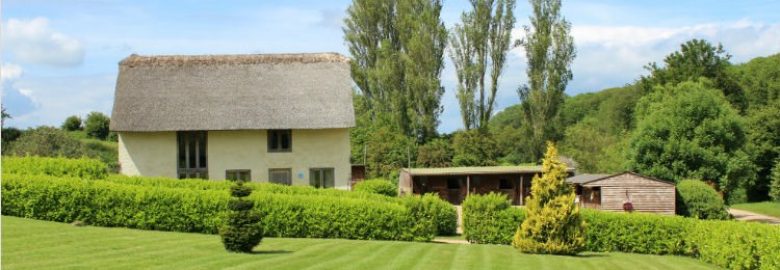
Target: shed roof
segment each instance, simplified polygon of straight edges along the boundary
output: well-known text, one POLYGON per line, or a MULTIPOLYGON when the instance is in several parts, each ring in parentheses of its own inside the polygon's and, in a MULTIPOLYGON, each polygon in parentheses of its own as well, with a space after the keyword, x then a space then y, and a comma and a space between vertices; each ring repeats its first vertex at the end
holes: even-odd
POLYGON ((642 175, 629 171, 613 174, 583 174, 570 177, 566 180, 569 183, 581 185, 588 184, 592 184, 599 181, 612 178, 618 176, 626 174, 630 174, 644 178, 650 180, 667 184, 674 186, 674 183, 669 181, 659 179, 652 177, 642 175))
MULTIPOLYGON (((494 166, 472 167, 459 167, 437 168, 405 168, 401 170, 413 176, 428 176, 451 175, 457 175, 502 174, 536 173, 541 173, 542 169, 542 166, 536 165, 531 165, 527 166, 494 166)), ((573 171, 573 169, 566 169, 569 171, 573 171)))
POLYGON ((235 130, 270 129, 300 129, 345 128, 355 126, 352 100, 352 83, 347 57, 334 53, 302 53, 298 54, 201 55, 191 55, 147 56, 131 55, 120 62, 110 129, 117 131, 235 130))

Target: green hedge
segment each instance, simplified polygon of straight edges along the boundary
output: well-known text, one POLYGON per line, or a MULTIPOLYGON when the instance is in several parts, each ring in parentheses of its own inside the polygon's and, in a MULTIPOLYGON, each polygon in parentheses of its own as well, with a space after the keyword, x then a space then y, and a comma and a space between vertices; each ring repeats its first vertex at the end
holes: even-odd
MULTIPOLYGON (((40 175, 15 175, 5 173, 2 179, 2 214, 53 221, 70 222, 77 220, 99 226, 117 226, 153 230, 216 233, 224 217, 229 197, 227 189, 221 190, 178 188, 122 184, 109 181, 96 181, 40 175)), ((255 201, 255 208, 262 213, 265 236, 364 239, 404 240, 427 241, 433 238, 436 230, 431 220, 427 226, 411 217, 423 215, 424 211, 410 209, 397 202, 384 202, 357 198, 295 195, 255 191, 249 198, 255 201)))
POLYGON ((407 207, 412 206, 419 206, 421 211, 426 212, 422 216, 423 218, 432 220, 436 228, 437 235, 455 235, 457 232, 457 212, 454 206, 448 202, 443 200, 437 194, 426 194, 421 196, 419 195, 405 196, 401 198, 407 207))
POLYGON ((726 209, 723 198, 717 192, 714 188, 699 180, 683 180, 676 186, 677 196, 676 204, 677 214, 701 219, 729 219, 730 217, 726 209))
POLYGON ((394 184, 389 181, 382 179, 369 179, 357 183, 354 187, 354 191, 365 192, 384 195, 392 197, 398 196, 398 188, 394 184))
POLYGON ((107 177, 107 166, 99 160, 87 158, 74 159, 64 158, 42 157, 32 156, 22 157, 4 156, 2 159, 2 169, 3 173, 21 174, 28 174, 33 175, 38 174, 56 176, 65 176, 89 179, 102 179, 107 177))
POLYGON ((586 223, 586 249, 592 251, 609 252, 613 251, 648 254, 684 254, 686 249, 685 239, 691 224, 696 220, 680 217, 661 216, 656 214, 640 213, 625 214, 621 213, 613 213, 587 209, 583 209, 582 213, 586 223))
POLYGON ((511 244, 513 236, 518 228, 524 217, 522 210, 512 207, 506 195, 494 193, 490 193, 486 195, 470 195, 462 202, 463 220, 463 233, 467 241, 474 243, 493 244, 511 244))
POLYGON ((687 238, 689 251, 689 255, 696 257, 705 262, 729 269, 780 269, 780 226, 732 221, 698 221, 693 224, 687 238))

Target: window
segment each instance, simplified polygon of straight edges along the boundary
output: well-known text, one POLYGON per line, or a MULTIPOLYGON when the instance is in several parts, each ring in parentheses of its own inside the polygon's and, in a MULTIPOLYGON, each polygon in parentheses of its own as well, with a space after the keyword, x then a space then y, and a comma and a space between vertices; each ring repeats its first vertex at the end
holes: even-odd
POLYGON ((310 171, 310 185, 319 188, 331 188, 335 187, 334 180, 334 168, 311 168, 310 171))
POLYGON ((448 178, 447 181, 447 188, 450 189, 460 189, 460 182, 458 179, 454 178, 448 178))
POLYGON ((178 156, 177 157, 177 171, 179 179, 186 178, 208 178, 207 153, 207 132, 203 131, 182 131, 177 133, 178 156))
POLYGON ((291 152, 292 145, 292 141, 291 130, 268 130, 267 136, 268 138, 268 152, 291 152))
POLYGON ((512 184, 508 179, 500 179, 499 182, 499 189, 513 189, 512 184))
POLYGON ((241 170, 226 170, 226 177, 225 179, 234 181, 239 180, 244 181, 246 182, 251 181, 251 171, 249 170, 243 169, 241 170))
POLYGON ((269 182, 274 183, 286 185, 291 185, 291 169, 289 168, 285 168, 281 169, 269 169, 269 182))

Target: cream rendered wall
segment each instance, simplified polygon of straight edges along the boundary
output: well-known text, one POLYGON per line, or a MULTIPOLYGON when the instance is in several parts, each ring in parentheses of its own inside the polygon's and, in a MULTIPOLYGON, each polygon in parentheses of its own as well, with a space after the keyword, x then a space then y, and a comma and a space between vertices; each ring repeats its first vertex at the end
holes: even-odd
POLYGON ((292 172, 292 185, 309 185, 309 168, 334 168, 334 183, 336 188, 343 189, 349 189, 349 181, 351 176, 349 129, 318 129, 316 130, 292 130, 292 152, 268 152, 267 145, 267 130, 231 131, 208 131, 208 161, 209 177, 213 179, 225 179, 225 170, 236 169, 250 169, 252 181, 263 182, 268 182, 268 170, 272 168, 290 168, 292 172))
POLYGON ((137 175, 152 176, 177 177, 176 156, 176 132, 118 132, 118 157, 120 165, 120 173, 133 176, 137 175))

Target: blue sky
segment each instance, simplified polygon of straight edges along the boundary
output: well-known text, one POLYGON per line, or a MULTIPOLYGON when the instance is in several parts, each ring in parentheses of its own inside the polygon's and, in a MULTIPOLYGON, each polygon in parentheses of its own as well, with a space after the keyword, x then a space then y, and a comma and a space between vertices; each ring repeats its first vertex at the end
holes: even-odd
MULTIPOLYGON (((13 116, 5 125, 24 128, 41 125, 58 125, 69 115, 85 115, 91 111, 111 112, 118 61, 131 54, 198 54, 306 52, 337 52, 348 55, 340 27, 350 1, 161 1, 93 0, 48 1, 40 0, 4 0, 2 4, 2 60, 2 102, 13 116)), ((780 1, 583 1, 564 1, 563 14, 572 24, 578 55, 573 65, 574 79, 566 90, 571 95, 625 85, 644 73, 643 64, 660 60, 690 38, 700 38, 722 43, 736 63, 780 52, 780 1)), ((497 106, 499 110, 519 102, 515 89, 525 81, 525 57, 520 48, 510 53, 499 87, 497 106)), ((448 58, 442 78, 446 91, 442 101, 444 109, 439 130, 447 133, 462 127, 455 97, 455 73, 448 58)), ((468 1, 445 1, 442 17, 448 28, 458 22, 460 13, 468 8, 468 1)), ((520 26, 528 24, 529 4, 519 0, 516 9, 517 24, 514 36, 521 37, 520 26)))

